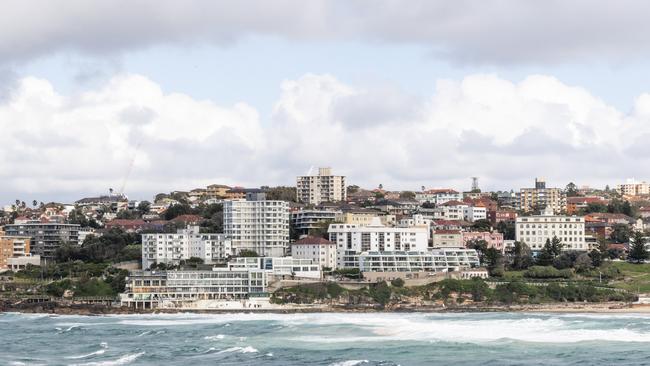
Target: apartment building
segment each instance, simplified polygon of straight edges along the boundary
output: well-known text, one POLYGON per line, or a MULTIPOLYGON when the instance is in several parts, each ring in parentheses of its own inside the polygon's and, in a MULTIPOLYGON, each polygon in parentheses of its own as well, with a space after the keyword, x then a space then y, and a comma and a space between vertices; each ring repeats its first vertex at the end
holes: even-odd
POLYGON ((424 227, 389 227, 382 225, 377 217, 371 224, 366 226, 361 226, 350 224, 330 224, 328 231, 330 241, 337 244, 337 268, 354 267, 358 266, 358 263, 349 263, 355 261, 358 257, 358 253, 370 251, 426 251, 428 248, 428 228, 424 227))
POLYGON ((433 216, 436 220, 440 219, 445 220, 465 220, 465 212, 469 205, 463 202, 455 200, 451 200, 439 205, 433 209, 433 216))
POLYGON ((463 218, 465 221, 474 222, 478 220, 487 220, 487 211, 486 207, 481 205, 473 206, 469 206, 463 207, 463 218))
POLYGON ((504 250, 504 237, 502 233, 494 231, 496 232, 462 232, 462 237, 463 247, 468 247, 472 242, 477 241, 485 241, 488 248, 493 248, 501 252, 505 251, 504 250))
POLYGON ((243 250, 249 250, 254 251, 261 256, 272 257, 283 257, 289 250, 289 207, 287 202, 275 200, 226 200, 223 207, 224 223, 224 233, 231 240, 233 253, 239 253, 243 250))
POLYGON ((302 259, 290 257, 238 257, 228 262, 228 269, 233 270, 261 270, 265 271, 270 282, 276 279, 292 278, 319 279, 322 277, 321 266, 309 259, 302 259))
POLYGON ((316 209, 300 209, 298 210, 291 211, 290 216, 290 223, 292 228, 300 235, 308 235, 312 230, 321 228, 325 224, 337 221, 343 221, 343 213, 339 210, 334 211, 330 210, 316 209))
POLYGON ((215 268, 210 271, 132 271, 127 279, 125 292, 120 295, 121 305, 137 309, 166 308, 197 308, 203 303, 205 307, 210 308, 225 300, 244 300, 259 296, 267 296, 267 272, 261 269, 253 269, 233 270, 225 268, 215 268))
POLYGON ((30 252, 35 255, 39 255, 45 261, 54 259, 55 251, 64 243, 68 243, 71 245, 79 245, 78 236, 80 226, 76 224, 68 224, 31 221, 25 223, 5 225, 4 229, 6 236, 25 236, 30 238, 30 252))
POLYGON ((317 264, 319 264, 321 268, 336 268, 337 250, 336 243, 330 241, 320 237, 307 236, 291 244, 291 257, 298 259, 305 259, 310 260, 317 264))
POLYGON ((202 259, 204 263, 209 264, 224 261, 233 254, 231 241, 224 234, 208 233, 200 233, 199 226, 189 226, 184 229, 180 229, 175 233, 156 233, 142 234, 142 269, 148 269, 153 264, 163 263, 169 265, 179 265, 181 260, 186 260, 193 257, 202 259))
POLYGON ((462 237, 462 232, 459 230, 436 230, 432 235, 432 248, 460 248, 464 247, 462 237))
POLYGON ((415 199, 421 204, 428 202, 436 205, 440 205, 450 201, 461 201, 463 197, 461 193, 452 189, 433 189, 429 190, 425 190, 421 192, 415 192, 415 199))
POLYGON ((522 211, 527 212, 543 209, 547 207, 551 207, 553 212, 557 214, 566 210, 566 196, 562 189, 558 188, 547 188, 546 183, 543 179, 535 178, 535 188, 521 188, 518 201, 518 209, 522 211))
POLYGON ((518 217, 515 224, 516 238, 517 241, 524 242, 534 251, 538 251, 542 249, 547 240, 552 240, 555 236, 562 242, 564 250, 574 250, 583 251, 588 249, 585 240, 585 221, 584 217, 555 215, 551 207, 548 207, 541 215, 533 216, 518 217))
POLYGON ((4 269, 9 268, 9 262, 12 258, 25 257, 30 257, 30 238, 23 236, 8 236, 0 232, 0 269, 4 269))
POLYGON ((346 191, 345 176, 337 176, 331 174, 331 168, 319 168, 318 175, 297 176, 297 201, 299 202, 316 205, 325 202, 334 202, 345 201, 347 197, 346 191))
POLYGON ((363 272, 438 272, 457 271, 463 268, 475 268, 480 266, 477 250, 457 248, 452 249, 448 248, 444 248, 431 251, 421 252, 404 252, 400 251, 386 252, 371 251, 359 254, 359 269, 363 272))
POLYGON ((634 180, 628 180, 626 183, 617 185, 616 190, 619 193, 623 195, 631 196, 646 195, 650 195, 650 184, 646 182, 638 182, 634 180))

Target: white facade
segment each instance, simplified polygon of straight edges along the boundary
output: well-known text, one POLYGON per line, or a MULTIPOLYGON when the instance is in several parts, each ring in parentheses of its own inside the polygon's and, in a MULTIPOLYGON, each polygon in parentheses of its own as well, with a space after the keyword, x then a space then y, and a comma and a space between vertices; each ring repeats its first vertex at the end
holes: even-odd
POLYGON ((290 277, 303 278, 320 279, 322 274, 320 265, 308 259, 301 259, 289 257, 237 257, 228 262, 228 269, 233 270, 259 269, 264 271, 269 275, 277 277, 290 277))
POLYGON ((410 227, 406 228, 398 227, 387 227, 381 224, 378 219, 375 219, 372 224, 361 227, 356 225, 346 224, 331 224, 328 230, 330 241, 337 245, 337 267, 341 268, 346 266, 346 258, 356 253, 371 251, 426 251, 428 248, 428 229, 424 227, 410 227))
POLYGON ((207 264, 213 263, 225 259, 233 254, 230 240, 223 234, 199 233, 199 226, 188 226, 187 228, 178 230, 177 233, 158 233, 142 234, 142 269, 148 269, 152 264, 163 263, 170 265, 178 265, 181 260, 186 260, 193 257, 201 258, 207 264))
POLYGON ((388 252, 364 252, 359 255, 359 269, 363 272, 436 272, 457 271, 463 268, 474 268, 479 267, 479 259, 476 251, 472 249, 461 249, 442 249, 426 252, 402 252, 398 251, 388 252))
POLYGON ((471 222, 473 222, 479 220, 483 220, 487 219, 487 210, 485 207, 477 206, 468 206, 463 208, 463 212, 464 220, 471 222))
POLYGON ((547 240, 552 240, 555 236, 563 243, 563 250, 576 250, 583 251, 588 249, 585 240, 585 221, 583 217, 571 216, 559 216, 552 213, 552 209, 549 205, 542 215, 537 216, 517 217, 515 227, 517 241, 524 242, 534 251, 538 251, 542 249, 547 240))
POLYGON ((331 168, 319 168, 319 175, 298 176, 296 188, 298 202, 301 202, 316 205, 325 202, 333 202, 346 201, 347 195, 345 181, 345 176, 336 176, 331 174, 331 168))
POLYGON ((326 243, 307 242, 301 243, 301 241, 291 244, 291 257, 298 259, 306 259, 318 264, 323 268, 324 267, 332 269, 336 267, 337 249, 335 243, 328 242, 326 243))
POLYGON ((434 189, 420 192, 416 192, 415 199, 422 204, 423 203, 428 202, 436 205, 440 205, 450 201, 458 201, 462 200, 462 194, 454 190, 448 189, 434 189))
POLYGON ((433 209, 433 215, 434 219, 439 220, 446 220, 457 221, 465 219, 465 210, 470 206, 459 202, 455 204, 453 200, 444 204, 433 209))
POLYGON ((241 200, 226 200, 223 207, 224 219, 224 231, 226 235, 232 242, 232 249, 235 253, 239 253, 243 250, 251 250, 262 256, 273 257, 282 257, 288 252, 289 236, 289 210, 288 203, 284 201, 270 200, 251 201, 241 200))
POLYGON ((630 180, 624 184, 619 184, 616 188, 617 192, 623 195, 633 196, 642 195, 646 195, 650 194, 650 184, 646 182, 637 182, 633 180, 630 180))

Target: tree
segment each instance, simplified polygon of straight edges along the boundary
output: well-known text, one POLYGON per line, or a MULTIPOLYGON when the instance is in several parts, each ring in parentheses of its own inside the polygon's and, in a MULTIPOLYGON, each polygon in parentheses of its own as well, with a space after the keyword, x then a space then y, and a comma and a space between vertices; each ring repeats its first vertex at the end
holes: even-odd
POLYGON ((608 208, 605 204, 597 202, 592 202, 588 203, 586 208, 582 209, 581 212, 582 214, 597 213, 604 213, 608 212, 608 208))
POLYGON ((244 249, 240 251, 238 256, 241 257, 259 257, 258 253, 257 252, 253 250, 244 249))
POLYGON ((472 226, 473 229, 479 231, 490 231, 491 229, 491 224, 489 220, 485 219, 479 219, 474 222, 472 226))
POLYGON ((635 232, 632 237, 630 248, 628 256, 628 261, 635 263, 643 263, 649 257, 649 253, 646 247, 646 238, 642 232, 635 232))
POLYGON ((142 216, 148 213, 149 213, 150 207, 151 207, 151 203, 147 201, 143 201, 138 204, 137 209, 140 214, 140 216, 142 216))
POLYGON ((575 261, 574 265, 574 269, 579 273, 584 273, 588 271, 593 268, 593 265, 592 260, 589 254, 585 253, 580 253, 582 254, 579 254, 575 261))
POLYGON ((531 251, 530 247, 523 242, 516 241, 512 250, 512 254, 511 265, 512 269, 518 270, 522 270, 526 269, 532 265, 533 263, 532 251, 531 251))
POLYGON ((487 269, 490 276, 498 277, 502 277, 504 274, 505 261, 502 254, 494 248, 488 248, 485 252, 485 260, 487 269))
POLYGON ((607 207, 609 213, 620 213, 624 214, 628 216, 636 216, 634 211, 630 204, 627 200, 623 200, 618 198, 613 198, 610 202, 607 207))
POLYGON ((562 245, 559 239, 554 236, 552 240, 548 239, 540 252, 537 257, 537 265, 543 266, 547 266, 552 265, 555 258, 561 253, 562 245))
POLYGON ((35 208, 38 204, 38 201, 37 200, 33 200, 32 202, 32 206, 35 208))
POLYGON ((474 239, 467 243, 467 248, 476 250, 479 260, 480 265, 485 265, 485 253, 487 249, 487 241, 484 240, 474 239))
POLYGON ((359 191, 360 187, 357 185, 349 185, 351 186, 347 186, 346 190, 348 195, 357 193, 359 191))
POLYGON ((296 187, 279 186, 277 187, 273 187, 266 189, 266 198, 269 200, 279 200, 291 202, 296 202, 297 196, 296 187))
POLYGON ((578 190, 576 185, 572 182, 566 185, 565 192, 567 196, 568 197, 573 197, 578 196, 578 190))
POLYGON ((189 214, 193 214, 194 212, 190 206, 186 204, 177 204, 169 207, 164 213, 164 219, 167 220, 171 220, 179 216, 189 214))
POLYGON ((415 198, 415 193, 411 191, 402 191, 400 194, 400 199, 407 200, 414 200, 415 198))
POLYGON ((511 221, 500 221, 496 226, 496 231, 502 233, 504 237, 504 240, 515 240, 516 238, 515 222, 511 221))
POLYGON ((610 240, 615 243, 625 243, 629 242, 630 238, 631 231, 628 225, 624 224, 615 224, 612 231, 610 235, 610 240))

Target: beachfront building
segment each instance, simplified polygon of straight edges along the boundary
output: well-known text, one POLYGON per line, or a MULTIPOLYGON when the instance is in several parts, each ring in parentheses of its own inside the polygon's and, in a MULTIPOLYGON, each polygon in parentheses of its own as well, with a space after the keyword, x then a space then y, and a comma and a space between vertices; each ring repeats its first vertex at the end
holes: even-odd
POLYGON ((289 257, 238 257, 231 260, 227 265, 229 269, 234 270, 265 270, 270 279, 295 278, 320 279, 322 274, 320 265, 309 259, 301 259, 289 257))
POLYGON ((197 226, 189 226, 184 229, 180 229, 175 233, 154 233, 142 234, 142 269, 149 269, 153 264, 163 263, 167 265, 179 265, 181 260, 186 260, 190 258, 200 258, 207 264, 225 261, 229 257, 234 254, 232 248, 232 244, 225 234, 209 233, 200 233, 200 228, 197 226))
POLYGON ((471 249, 453 248, 445 248, 422 252, 410 252, 398 251, 386 252, 372 251, 361 253, 358 258, 359 268, 361 272, 438 272, 457 271, 464 268, 475 268, 480 266, 478 255, 476 250, 471 249))
POLYGON ((314 175, 298 176, 296 188, 297 200, 299 202, 316 205, 326 202, 338 202, 346 200, 346 193, 345 176, 340 176, 332 175, 331 168, 319 168, 318 175, 314 175))
POLYGON ((355 257, 356 254, 368 251, 426 251, 428 248, 428 228, 424 227, 389 227, 382 225, 379 219, 375 218, 371 224, 366 226, 360 226, 348 224, 331 224, 328 230, 330 241, 337 245, 337 267, 342 268, 350 266, 346 262, 346 258, 355 257))
POLYGON ((288 252, 289 238, 289 207, 287 202, 276 200, 246 200, 240 199, 224 201, 223 209, 224 221, 224 232, 231 241, 233 253, 237 254, 244 250, 253 251, 262 256, 273 257, 282 257, 288 252))
POLYGON ((324 268, 329 268, 331 269, 336 267, 337 249, 335 243, 320 237, 307 236, 291 244, 291 257, 298 259, 305 259, 310 260, 324 268))
POLYGON ((259 269, 250 269, 234 270, 223 268, 216 268, 210 271, 132 271, 126 281, 126 288, 124 293, 120 294, 121 305, 137 309, 166 308, 207 308, 216 307, 218 302, 244 300, 254 297, 268 297, 266 271, 259 269))
POLYGON ((555 236, 563 243, 563 250, 571 250, 586 251, 588 248, 585 241, 585 217, 553 215, 553 210, 549 205, 542 215, 518 217, 515 224, 515 233, 517 241, 524 242, 534 251, 538 251, 542 249, 547 240, 552 240, 555 236))
MULTIPOLYGON (((4 233, 0 231, 0 269, 6 269, 10 267, 9 263, 12 258, 25 257, 31 257, 30 248, 30 238, 23 236, 12 236, 4 235, 4 233)), ((40 257, 36 256, 39 260, 39 262, 34 264, 40 264, 40 257)))
POLYGON ((25 223, 5 225, 3 230, 7 236, 22 236, 30 238, 30 253, 34 255, 39 255, 43 260, 48 261, 54 259, 55 251, 64 243, 75 246, 79 244, 78 237, 80 226, 76 224, 68 224, 33 221, 23 222, 25 223))

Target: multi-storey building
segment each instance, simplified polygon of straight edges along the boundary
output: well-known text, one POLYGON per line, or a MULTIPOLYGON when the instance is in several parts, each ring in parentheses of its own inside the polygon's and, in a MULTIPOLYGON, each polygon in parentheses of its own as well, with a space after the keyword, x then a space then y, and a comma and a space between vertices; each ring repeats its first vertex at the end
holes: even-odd
POLYGON ((345 176, 336 176, 331 174, 331 168, 319 168, 318 175, 297 176, 297 200, 300 202, 317 205, 323 202, 337 202, 346 200, 346 193, 345 176))
POLYGON ((345 263, 354 259, 359 253, 369 251, 426 251, 428 248, 428 229, 425 227, 388 227, 381 224, 377 217, 371 224, 366 226, 361 226, 350 224, 331 224, 328 230, 330 241, 337 244, 337 268, 351 267, 355 267, 355 264, 345 263))
POLYGON ((473 206, 469 206, 463 207, 463 219, 470 222, 474 222, 478 220, 487 220, 487 211, 486 207, 481 205, 473 206))
POLYGON ((460 248, 464 247, 462 237, 462 232, 459 230, 436 230, 432 235, 432 248, 460 248))
POLYGON ((551 207, 547 207, 543 214, 538 216, 532 216, 518 217, 516 220, 515 229, 516 241, 524 242, 534 251, 538 251, 542 249, 547 240, 552 240, 555 236, 561 241, 564 250, 574 250, 583 251, 588 249, 585 240, 585 221, 584 217, 555 215, 554 214, 551 207))
POLYGON ((430 190, 425 190, 421 192, 417 192, 415 195, 415 199, 422 204, 428 202, 436 205, 440 205, 447 202, 452 201, 462 201, 462 194, 452 189, 432 189, 430 190))
POLYGON ((289 207, 287 202, 275 200, 248 201, 244 200, 226 200, 223 207, 224 232, 232 243, 232 249, 235 254, 239 253, 243 250, 255 251, 259 256, 276 257, 282 257, 288 252, 289 238, 289 207))
POLYGON ((210 307, 216 302, 231 300, 243 300, 258 296, 268 296, 266 271, 259 269, 249 269, 233 270, 225 268, 215 268, 211 271, 137 271, 131 272, 127 280, 125 293, 120 294, 121 305, 137 309, 164 308, 195 308, 202 302, 206 302, 205 307, 210 307))
POLYGON ((46 223, 41 222, 29 222, 25 223, 7 225, 3 228, 7 236, 26 236, 31 238, 30 245, 30 252, 36 255, 40 255, 43 260, 47 261, 53 259, 56 251, 63 243, 67 243, 71 245, 78 245, 78 234, 80 226, 76 224, 46 223))
POLYGON ((385 252, 372 251, 361 253, 358 260, 359 268, 362 272, 436 272, 457 271, 463 268, 474 268, 479 267, 479 259, 476 251, 472 249, 451 248, 444 248, 431 251, 423 252, 405 252, 401 251, 385 252))
POLYGON ((536 178, 535 183, 535 188, 521 188, 518 203, 518 209, 525 212, 528 212, 536 210, 542 210, 550 206, 556 214, 566 210, 566 196, 562 189, 558 188, 547 188, 544 180, 536 178))
POLYGON ((336 262, 337 248, 335 243, 320 237, 307 236, 291 244, 291 257, 298 259, 306 259, 311 260, 315 263, 319 264, 322 268, 328 268, 332 269, 336 267, 336 262))
POLYGON ((225 234, 205 233, 200 233, 199 226, 189 226, 184 229, 180 229, 175 233, 154 233, 142 234, 142 269, 148 269, 153 264, 163 263, 169 265, 179 265, 181 260, 186 260, 190 258, 200 258, 207 264, 223 261, 233 254, 231 242, 225 234))
POLYGON ((452 201, 448 201, 444 203, 439 205, 433 209, 433 215, 434 219, 453 220, 465 220, 465 210, 470 206, 463 202, 454 200, 452 201))
POLYGON ((26 257, 30 257, 30 238, 23 236, 8 236, 0 232, 0 269, 9 268, 9 261, 11 258, 26 257))
POLYGON ((646 182, 637 182, 634 180, 630 180, 624 184, 619 184, 616 188, 617 192, 623 195, 633 196, 644 195, 650 195, 650 184, 646 182))
POLYGON ((290 223, 292 228, 300 235, 308 235, 313 230, 322 228, 324 224, 331 223, 337 221, 343 221, 343 215, 342 211, 338 210, 337 211, 317 209, 301 209, 292 211, 290 215, 290 223))

